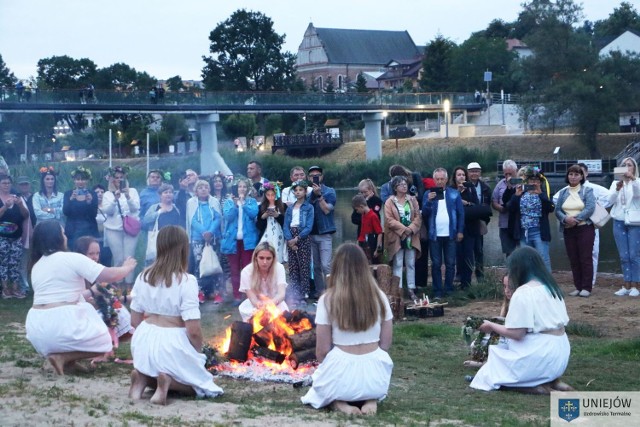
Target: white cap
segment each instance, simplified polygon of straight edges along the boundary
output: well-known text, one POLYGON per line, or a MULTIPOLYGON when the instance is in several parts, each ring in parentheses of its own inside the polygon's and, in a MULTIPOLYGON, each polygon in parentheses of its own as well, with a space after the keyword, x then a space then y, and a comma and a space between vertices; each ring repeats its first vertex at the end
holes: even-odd
POLYGON ((468 164, 467 169, 467 170, 474 169, 482 169, 478 162, 472 162, 468 164))

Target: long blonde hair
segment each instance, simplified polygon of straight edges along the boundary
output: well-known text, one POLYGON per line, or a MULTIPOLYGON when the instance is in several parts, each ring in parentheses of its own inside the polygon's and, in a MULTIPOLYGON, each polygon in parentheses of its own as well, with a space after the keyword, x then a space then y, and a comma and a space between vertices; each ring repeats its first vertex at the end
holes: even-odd
POLYGON ((252 256, 252 265, 253 267, 250 285, 252 290, 257 294, 262 294, 261 285, 261 281, 258 261, 257 258, 260 251, 268 251, 273 255, 273 260, 269 269, 266 282, 269 295, 274 295, 278 284, 276 282, 276 269, 275 267, 278 262, 276 251, 273 245, 266 241, 257 245, 252 256))
POLYGON ((184 229, 178 226, 168 225, 160 229, 156 240, 157 254, 155 262, 142 273, 144 281, 150 285, 154 286, 164 283, 166 287, 171 287, 173 280, 173 276, 176 275, 177 282, 181 281, 184 274, 187 274, 188 267, 189 247, 189 243, 187 235, 184 229))
POLYGON ((381 319, 386 318, 386 309, 381 292, 372 274, 365 254, 360 247, 352 243, 344 243, 337 250, 333 258, 331 272, 325 297, 330 320, 336 323, 340 330, 357 332, 366 331, 381 319))

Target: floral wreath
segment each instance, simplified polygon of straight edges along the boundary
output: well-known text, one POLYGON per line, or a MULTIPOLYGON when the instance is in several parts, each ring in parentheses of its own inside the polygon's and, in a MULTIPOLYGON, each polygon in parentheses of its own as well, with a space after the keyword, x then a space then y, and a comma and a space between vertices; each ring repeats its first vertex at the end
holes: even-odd
POLYGON ((291 188, 292 192, 294 188, 300 186, 306 189, 309 187, 309 183, 307 181, 303 180, 296 180, 298 181, 294 181, 291 186, 291 188))
POLYGON ((271 190, 275 192, 276 200, 280 199, 281 193, 281 188, 283 184, 282 182, 276 181, 274 182, 269 182, 263 183, 263 184, 259 191, 260 196, 264 195, 267 191, 271 190))
POLYGON ((233 174, 227 175, 220 171, 215 171, 212 177, 212 181, 214 177, 219 177, 227 184, 229 184, 233 182, 234 180, 234 176, 233 174))
POLYGON ((494 332, 490 332, 488 339, 486 338, 486 334, 478 330, 479 326, 483 324, 484 320, 489 320, 495 323, 504 325, 504 320, 499 318, 488 318, 473 316, 468 316, 462 327, 462 335, 467 345, 471 345, 471 357, 473 361, 483 362, 487 360, 489 348, 490 345, 494 345, 498 343, 501 336, 494 332))
POLYGON ((117 166, 111 167, 107 169, 108 176, 112 176, 116 173, 122 173, 126 175, 130 172, 130 167, 126 165, 122 166, 117 166))
POLYGON ((86 168, 83 166, 79 166, 71 172, 72 179, 73 178, 79 177, 79 175, 84 175, 89 181, 92 177, 92 174, 90 169, 86 168))
POLYGON ((55 170, 53 166, 44 166, 39 168, 39 173, 42 175, 52 175, 56 176, 58 174, 55 170))
POLYGON ((524 176, 527 177, 543 177, 541 168, 538 166, 529 165, 525 167, 524 172, 524 176))

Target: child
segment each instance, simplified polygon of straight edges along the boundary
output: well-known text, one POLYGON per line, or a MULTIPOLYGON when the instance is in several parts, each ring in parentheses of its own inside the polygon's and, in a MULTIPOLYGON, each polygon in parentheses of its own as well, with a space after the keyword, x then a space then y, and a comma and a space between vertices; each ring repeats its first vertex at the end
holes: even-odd
POLYGON ((290 285, 287 294, 287 305, 292 308, 302 305, 304 297, 309 291, 309 287, 311 259, 311 241, 310 236, 314 221, 314 209, 306 199, 308 184, 304 181, 297 181, 292 184, 291 190, 297 200, 285 213, 283 231, 284 237, 287 243, 290 285))
POLYGON ((379 216, 368 206, 364 195, 356 195, 352 200, 352 204, 353 208, 358 214, 362 216, 360 231, 358 238, 358 244, 364 250, 370 264, 379 264, 379 255, 382 251, 382 230, 379 216))

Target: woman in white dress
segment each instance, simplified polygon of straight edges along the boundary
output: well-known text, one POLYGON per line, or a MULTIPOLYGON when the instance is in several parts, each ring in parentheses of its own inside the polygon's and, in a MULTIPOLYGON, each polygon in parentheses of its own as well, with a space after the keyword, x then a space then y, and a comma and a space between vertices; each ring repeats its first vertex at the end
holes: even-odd
POLYGON ((252 256, 252 262, 243 269, 241 273, 240 286, 239 290, 247 295, 247 299, 240 304, 239 309, 243 321, 247 322, 253 315, 258 310, 262 308, 269 303, 273 303, 281 312, 288 311, 288 305, 284 302, 287 285, 284 266, 278 260, 276 254, 276 249, 268 242, 261 242, 255 249, 252 256))
POLYGON ((284 264, 288 262, 288 256, 283 231, 285 212, 287 206, 283 204, 280 195, 280 187, 278 183, 266 182, 262 187, 264 197, 259 206, 259 211, 257 219, 257 226, 261 236, 260 242, 266 241, 276 248, 277 261, 284 264))
POLYGON ((67 252, 67 239, 59 222, 53 219, 43 221, 35 227, 29 268, 34 292, 33 306, 28 313, 26 321, 26 336, 40 355, 47 357, 57 374, 63 375, 65 369, 74 365, 77 360, 101 356, 112 349, 112 341, 106 325, 93 306, 86 302, 92 293, 98 293, 97 284, 86 290, 85 280, 91 282, 106 283, 120 280, 136 268, 136 261, 132 258, 127 258, 122 267, 105 267, 78 253, 67 252))
POLYGON ((131 349, 135 368, 131 375, 132 382, 129 393, 129 397, 137 400, 142 398, 145 388, 157 384, 157 388, 151 399, 151 403, 165 405, 168 391, 173 390, 201 397, 216 397, 224 391, 214 383, 212 374, 205 369, 206 358, 202 351, 203 339, 201 329, 197 279, 188 273, 189 242, 185 230, 177 226, 169 225, 159 231, 157 239, 157 256, 155 262, 137 277, 132 293, 134 297, 131 305, 132 325, 136 328, 131 345, 131 349))
POLYGON ((487 361, 477 373, 470 384, 472 388, 488 391, 500 388, 511 388, 518 391, 537 394, 549 394, 551 390, 565 391, 572 390, 569 386, 559 380, 567 366, 570 354, 570 344, 564 329, 569 321, 562 293, 538 252, 531 247, 523 246, 512 253, 508 259, 509 284, 515 289, 511 298, 504 326, 486 320, 478 329, 486 333, 494 332, 508 339, 507 346, 490 346, 487 361))
POLYGON ((377 402, 387 396, 393 364, 388 352, 392 341, 392 312, 386 297, 379 288, 371 273, 365 253, 355 244, 345 243, 338 248, 334 256, 327 289, 318 302, 316 317, 316 356, 321 363, 312 376, 313 386, 301 399, 302 403, 310 405, 317 409, 330 405, 335 410, 349 414, 376 414, 377 402))

